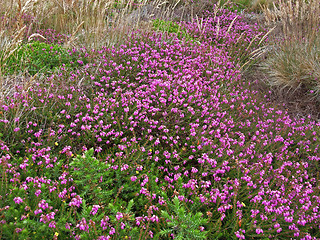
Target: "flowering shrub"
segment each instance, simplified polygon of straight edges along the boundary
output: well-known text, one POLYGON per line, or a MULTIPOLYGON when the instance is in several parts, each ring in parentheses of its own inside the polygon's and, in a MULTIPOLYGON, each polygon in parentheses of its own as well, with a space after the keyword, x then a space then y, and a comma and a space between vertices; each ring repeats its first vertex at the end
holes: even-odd
MULTIPOLYGON (((70 39, 70 35, 59 33, 56 30, 52 29, 39 29, 35 31, 33 40, 40 42, 43 42, 49 44, 63 45, 65 43, 70 39), (40 34, 42 36, 40 36, 36 34, 40 34)), ((29 37, 32 36, 31 34, 29 37)))
POLYGON ((226 50, 232 58, 232 60, 241 65, 246 63, 250 57, 250 53, 257 49, 261 43, 261 40, 267 32, 256 24, 253 25, 246 22, 244 18, 236 12, 221 8, 215 8, 215 11, 206 11, 204 14, 204 18, 200 19, 194 19, 192 23, 186 23, 182 26, 181 30, 186 32, 191 38, 196 39, 202 42, 204 41, 213 45, 217 46, 226 50))
MULTIPOLYGON (((267 104, 257 96, 248 83, 244 83, 234 61, 237 56, 227 52, 225 47, 233 41, 234 32, 225 30, 226 37, 211 40, 213 30, 206 29, 199 38, 200 45, 160 33, 145 33, 137 32, 129 37, 126 43, 118 47, 97 49, 84 52, 88 62, 79 62, 83 67, 72 70, 62 68, 43 83, 36 84, 29 89, 16 88, 16 93, 1 102, 0 109, 1 156, 0 161, 1 190, 0 213, 0 236, 6 239, 42 238, 69 239, 178 239, 183 235, 191 239, 264 239, 286 239, 291 238, 312 239, 319 237, 320 213, 319 177, 316 173, 319 168, 319 124, 306 119, 291 119, 287 113, 267 104)), ((235 20, 233 24, 238 29, 250 29, 247 25, 243 26, 235 20)))

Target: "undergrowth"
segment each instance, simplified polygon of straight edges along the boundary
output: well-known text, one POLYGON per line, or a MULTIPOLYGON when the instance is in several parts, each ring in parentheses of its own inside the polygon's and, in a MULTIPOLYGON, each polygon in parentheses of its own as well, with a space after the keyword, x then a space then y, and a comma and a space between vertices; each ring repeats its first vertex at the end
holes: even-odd
MULTIPOLYGON (((34 75, 32 86, 17 85, 12 93, 0 99, 0 239, 224 239, 318 239, 320 223, 319 164, 319 144, 320 124, 309 117, 297 119, 259 95, 242 76, 242 70, 255 60, 253 56, 267 42, 268 30, 249 22, 239 12, 217 6, 188 22, 153 18, 151 29, 141 29, 128 34, 115 44, 102 46, 96 42, 105 33, 99 24, 105 24, 104 4, 110 3, 107 13, 112 7, 130 14, 148 3, 135 1, 123 2, 118 1, 108 2, 100 0, 94 3, 83 2, 78 6, 73 2, 61 2, 61 9, 52 9, 55 14, 36 23, 40 28, 26 35, 23 28, 15 38, 19 44, 7 45, 2 71, 7 78, 22 71, 34 75), (42 30, 54 19, 58 30, 42 30), (97 13, 98 19, 88 21, 90 13, 97 13), (81 30, 89 28, 90 23, 95 25, 87 35, 81 30), (77 26, 70 32, 66 32, 72 25, 77 26)), ((166 7, 190 7, 191 1, 180 3, 170 1, 166 7)), ((19 0, 21 13, 28 12, 19 0)), ((39 9, 37 5, 29 5, 30 9, 39 9)), ((115 21, 116 13, 107 21, 115 21)))

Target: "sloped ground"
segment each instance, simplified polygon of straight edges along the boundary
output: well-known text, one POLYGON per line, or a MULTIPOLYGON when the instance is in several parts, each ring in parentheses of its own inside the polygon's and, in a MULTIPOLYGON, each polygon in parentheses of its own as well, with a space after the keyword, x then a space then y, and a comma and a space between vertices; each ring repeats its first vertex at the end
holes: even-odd
POLYGON ((181 25, 182 35, 170 35, 160 32, 146 32, 140 31, 128 36, 123 44, 110 48, 69 50, 70 55, 79 56, 76 68, 59 67, 44 80, 35 82, 30 88, 16 87, 15 93, 2 100, 0 107, 1 159, 0 238, 9 239, 194 239, 284 239, 292 238, 315 239, 319 236, 319 150, 319 124, 311 119, 296 119, 265 98, 255 89, 257 85, 242 76, 238 66, 248 61, 250 52, 260 47, 259 42, 265 30, 249 23, 236 13, 221 8, 217 13, 207 11, 202 25, 196 20, 181 25))

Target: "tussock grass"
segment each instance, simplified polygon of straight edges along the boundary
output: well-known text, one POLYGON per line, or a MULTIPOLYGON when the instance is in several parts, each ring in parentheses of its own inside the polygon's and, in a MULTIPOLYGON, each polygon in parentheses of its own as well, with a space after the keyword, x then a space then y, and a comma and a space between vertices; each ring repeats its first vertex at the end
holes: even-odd
POLYGON ((320 69, 319 60, 320 59, 319 44, 320 37, 318 34, 313 42, 306 41, 282 43, 280 47, 276 48, 269 58, 262 64, 263 68, 269 75, 268 83, 272 86, 277 86, 281 88, 288 88, 294 91, 301 88, 315 91, 315 93, 319 94, 320 85, 319 80, 320 69))
POLYGON ((320 36, 319 32, 320 22, 320 5, 318 1, 312 0, 305 1, 299 0, 293 0, 287 1, 279 0, 273 4, 273 9, 267 8, 265 10, 266 21, 270 24, 281 23, 281 28, 280 32, 283 39, 277 39, 266 61, 262 64, 262 68, 269 76, 267 80, 269 85, 274 86, 291 91, 304 90, 314 93, 317 98, 319 97, 319 91, 320 87, 319 80, 319 75, 320 71, 319 64, 319 48, 320 36))
POLYGON ((319 28, 320 20, 319 13, 320 15, 320 6, 319 1, 313 0, 291 0, 287 1, 279 0, 273 3, 273 8, 265 8, 264 12, 266 17, 267 22, 272 23, 278 21, 282 22, 282 31, 284 35, 284 39, 287 41, 295 41, 300 40, 307 39, 311 41, 316 37, 317 32, 319 28))

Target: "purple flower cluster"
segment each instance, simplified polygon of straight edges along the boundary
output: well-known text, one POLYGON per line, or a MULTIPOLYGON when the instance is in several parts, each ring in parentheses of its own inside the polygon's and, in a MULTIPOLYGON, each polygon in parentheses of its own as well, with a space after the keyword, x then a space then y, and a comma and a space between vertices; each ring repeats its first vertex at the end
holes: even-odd
POLYGON ((0 15, 0 19, 1 23, 0 26, 0 30, 12 31, 12 30, 16 29, 17 26, 21 28, 24 26, 26 26, 25 30, 24 31, 24 36, 27 36, 32 30, 32 26, 35 21, 35 20, 34 16, 23 13, 15 16, 11 16, 11 15, 7 13, 1 12, 0 15))
POLYGON ((33 39, 36 41, 44 42, 48 44, 55 44, 62 45, 69 40, 70 36, 65 34, 60 33, 53 29, 39 29, 34 32, 37 34, 39 34, 45 38, 45 39, 39 36, 34 37, 33 39))
POLYGON ((245 21, 244 17, 235 12, 230 11, 226 9, 221 8, 214 11, 205 11, 203 20, 195 19, 190 23, 186 23, 182 25, 182 31, 186 31, 191 37, 200 41, 201 42, 206 42, 212 45, 214 45, 227 51, 232 58, 233 61, 240 63, 244 63, 248 57, 248 53, 255 50, 259 44, 266 31, 256 24, 250 24, 245 21))
MULTIPOLYGON (((232 13, 225 11, 218 19, 208 15, 206 27, 200 33, 192 23, 188 25, 190 31, 202 41, 198 44, 169 38, 159 33, 136 33, 129 37, 126 43, 118 47, 87 51, 93 61, 72 73, 62 69, 58 75, 48 78, 45 84, 37 84, 29 90, 17 89, 16 93, 0 103, 0 123, 2 135, 10 137, 0 141, 1 153, 0 164, 11 188, 3 195, 8 208, 0 212, 10 211, 18 205, 22 215, 29 215, 48 227, 70 232, 70 237, 77 239, 82 235, 103 239, 123 237, 130 233, 133 240, 135 230, 146 238, 150 238, 160 229, 168 227, 168 222, 161 215, 161 211, 168 211, 168 203, 176 196, 189 212, 195 206, 209 217, 207 225, 200 228, 213 234, 233 230, 228 237, 246 238, 280 238, 284 236, 305 239, 314 239, 320 227, 320 211, 319 177, 312 172, 312 167, 319 166, 319 124, 308 119, 292 119, 286 113, 268 104, 244 82, 227 48, 238 41, 241 34, 245 32, 244 44, 253 40, 258 27, 245 25, 232 13), (95 176, 87 177, 91 188, 86 194, 78 189, 84 188, 74 173, 83 169, 69 167, 73 157, 92 147, 97 159, 105 164, 107 170, 95 169, 100 181, 94 181, 95 176), (131 213, 120 207, 118 202, 127 204, 132 198, 137 206, 131 213), (230 31, 221 25, 219 32, 214 27, 218 22, 233 21, 230 31), (112 191, 112 198, 99 198, 99 192, 112 191), (25 114, 17 114, 17 110, 23 110, 25 114)), ((20 221, 13 218, 5 218, 0 224, 5 225, 11 220, 22 229, 20 221)))

